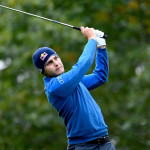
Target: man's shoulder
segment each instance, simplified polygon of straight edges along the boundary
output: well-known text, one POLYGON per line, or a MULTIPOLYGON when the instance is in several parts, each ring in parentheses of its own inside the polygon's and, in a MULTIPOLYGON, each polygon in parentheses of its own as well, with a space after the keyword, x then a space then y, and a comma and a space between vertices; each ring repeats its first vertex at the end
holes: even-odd
POLYGON ((45 90, 49 91, 51 93, 52 92, 56 92, 54 91, 61 87, 64 83, 64 81, 62 77, 61 76, 60 74, 59 76, 55 77, 50 78, 52 77, 45 77, 43 78, 45 87, 45 90))
POLYGON ((46 76, 43 78, 44 82, 46 82, 50 81, 51 78, 46 76))
POLYGON ((49 82, 54 83, 55 80, 59 82, 61 84, 65 83, 64 82, 63 78, 62 78, 60 74, 59 76, 55 77, 50 78, 52 77, 45 77, 43 78, 45 85, 47 83, 51 83, 49 82))

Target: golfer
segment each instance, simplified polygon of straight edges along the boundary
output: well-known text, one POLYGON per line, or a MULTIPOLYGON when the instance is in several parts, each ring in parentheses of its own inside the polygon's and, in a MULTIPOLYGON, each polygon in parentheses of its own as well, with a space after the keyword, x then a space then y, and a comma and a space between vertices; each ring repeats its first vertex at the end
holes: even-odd
POLYGON ((67 72, 64 71, 64 67, 62 62, 60 58, 56 52, 50 48, 46 47, 42 47, 35 51, 33 55, 33 62, 36 68, 44 75, 45 92, 47 96, 49 102, 57 111, 62 118, 67 129, 67 133, 68 143, 67 150, 115 150, 114 145, 110 141, 108 134, 108 130, 106 125, 100 108, 91 95, 89 91, 94 89, 102 85, 107 82, 108 78, 108 59, 105 39, 97 37, 93 28, 88 28, 80 27, 81 31, 83 35, 88 41, 83 51, 76 64, 72 66, 72 69, 67 72), (94 70, 92 74, 86 75, 92 64, 95 58, 96 55, 96 65, 94 70))

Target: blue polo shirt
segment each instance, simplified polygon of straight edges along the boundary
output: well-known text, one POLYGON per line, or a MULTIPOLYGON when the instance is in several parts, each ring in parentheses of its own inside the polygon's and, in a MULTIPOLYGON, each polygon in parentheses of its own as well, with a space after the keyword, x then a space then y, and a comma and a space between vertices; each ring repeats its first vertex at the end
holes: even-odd
POLYGON ((96 48, 96 42, 93 38, 87 42, 87 43, 82 54, 81 55, 77 63, 73 65, 71 70, 62 74, 59 76, 51 78, 52 77, 44 77, 45 90, 49 103, 56 109, 60 116, 64 121, 65 127, 66 125, 67 131, 68 143, 75 144, 87 142, 97 138, 108 134, 107 125, 106 125, 100 108, 91 95, 89 91, 107 82, 108 78, 108 58, 106 49, 96 48), (92 74, 86 75, 87 72, 91 66, 94 60, 96 54, 96 65, 94 70, 92 74), (96 50, 97 49, 97 53, 96 50))

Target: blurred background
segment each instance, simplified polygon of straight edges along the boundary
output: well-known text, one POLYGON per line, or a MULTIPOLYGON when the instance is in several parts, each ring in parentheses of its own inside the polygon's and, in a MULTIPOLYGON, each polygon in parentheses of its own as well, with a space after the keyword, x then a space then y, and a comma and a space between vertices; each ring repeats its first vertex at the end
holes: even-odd
MULTIPOLYGON (((109 55, 109 81, 104 85, 91 92, 93 96, 101 108, 106 122, 109 128, 109 134, 113 142, 118 150, 149 150, 150 148, 150 66, 150 1, 142 0, 101 0, 97 1, 89 0, 85 1, 67 0, 38 0, 34 1, 28 0, 1 0, 0 4, 52 19, 79 27, 83 25, 104 31, 108 36, 107 43, 107 47, 109 55)), ((65 150, 67 145, 66 129, 61 118, 59 118, 57 113, 48 102, 44 92, 43 75, 38 72, 34 67, 32 63, 32 55, 35 50, 42 46, 47 46, 53 48, 61 56, 66 71, 70 70, 72 65, 76 63, 84 48, 86 41, 80 32, 64 26, 23 14, 9 10, 0 7, 0 150, 65 150)), ((94 64, 89 72, 91 74, 94 64)))

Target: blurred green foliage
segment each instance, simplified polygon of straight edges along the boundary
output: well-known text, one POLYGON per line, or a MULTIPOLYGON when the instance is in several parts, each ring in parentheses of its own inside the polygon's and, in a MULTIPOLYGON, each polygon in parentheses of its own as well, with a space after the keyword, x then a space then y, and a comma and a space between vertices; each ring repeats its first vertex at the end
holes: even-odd
MULTIPOLYGON (((109 54, 109 62, 110 70, 108 83, 91 92, 93 96, 101 107, 105 120, 109 127, 109 133, 112 140, 118 150, 150 150, 150 113, 149 109, 150 105, 150 94, 149 90, 150 86, 150 18, 150 2, 142 0, 108 0, 94 1, 90 0, 86 1, 53 0, 49 1, 45 0, 41 1, 18 0, 1 0, 0 4, 4 5, 39 15, 66 23, 80 27, 81 25, 95 28, 104 31, 109 37, 107 40, 107 46, 109 54)), ((66 27, 53 23, 6 9, 0 7, 0 150, 65 150, 67 145, 66 130, 62 121, 54 109, 48 102, 44 92, 43 76, 35 69, 32 63, 32 55, 35 50, 42 46, 47 46, 53 48, 61 57, 67 71, 75 64, 83 49, 86 42, 81 33, 66 27)))

